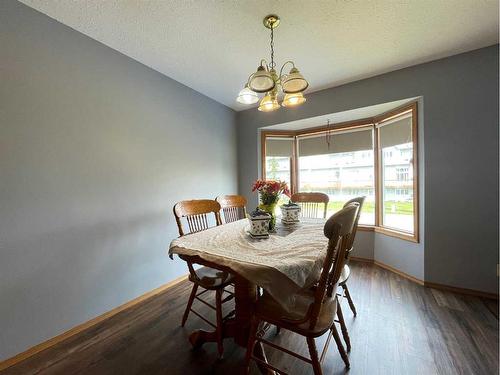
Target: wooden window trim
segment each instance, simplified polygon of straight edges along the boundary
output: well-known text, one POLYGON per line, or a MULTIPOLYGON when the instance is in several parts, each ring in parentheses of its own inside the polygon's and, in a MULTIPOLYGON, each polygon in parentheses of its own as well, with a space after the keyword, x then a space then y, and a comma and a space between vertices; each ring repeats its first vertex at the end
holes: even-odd
POLYGON ((361 231, 374 232, 375 230, 375 226, 373 225, 363 224, 359 224, 358 226, 358 230, 361 231))
POLYGON ((408 241, 419 243, 419 180, 418 147, 418 106, 417 101, 404 105, 374 117, 368 118, 336 124, 332 126, 321 126, 294 131, 270 130, 261 130, 261 178, 265 180, 265 174, 266 137, 280 137, 293 138, 294 142, 291 161, 291 184, 290 188, 292 193, 298 192, 299 181, 298 180, 298 141, 300 137, 324 133, 331 130, 332 134, 341 130, 357 129, 365 127, 374 129, 374 153, 375 225, 360 225, 359 229, 363 231, 371 231, 408 241), (376 124, 412 112, 413 165, 413 207, 414 229, 413 233, 407 232, 389 227, 383 225, 382 216, 382 187, 380 155, 380 135, 376 124))
POLYGON ((373 149, 376 149, 376 171, 375 175, 377 180, 376 191, 376 202, 375 206, 376 214, 376 225, 375 232, 382 233, 390 236, 417 243, 419 242, 419 196, 418 192, 419 188, 418 139, 418 113, 417 102, 413 102, 402 107, 392 110, 374 118, 376 124, 383 122, 411 113, 412 117, 412 121, 413 165, 413 212, 414 228, 413 233, 383 225, 383 223, 382 170, 381 159, 380 136, 379 128, 375 126, 375 134, 376 144, 373 149))
POLYGON ((383 234, 388 236, 393 237, 412 242, 418 243, 418 237, 411 233, 392 228, 381 226, 378 226, 374 227, 374 232, 383 234))
POLYGON ((298 159, 298 137, 294 136, 292 155, 292 166, 290 179, 291 181, 291 193, 294 194, 298 192, 299 180, 299 175, 298 170, 299 172, 298 159))

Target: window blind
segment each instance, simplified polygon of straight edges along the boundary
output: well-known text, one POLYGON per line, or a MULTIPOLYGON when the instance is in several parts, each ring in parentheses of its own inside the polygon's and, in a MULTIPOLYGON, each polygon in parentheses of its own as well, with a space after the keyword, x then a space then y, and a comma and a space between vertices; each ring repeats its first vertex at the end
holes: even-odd
POLYGON ((349 152, 373 149, 373 142, 372 129, 366 129, 364 130, 352 131, 340 133, 335 133, 330 135, 328 144, 326 133, 309 137, 299 138, 299 156, 307 156, 327 154, 349 152))
POLYGON ((380 147, 384 148, 412 142, 412 119, 411 114, 404 117, 391 120, 385 123, 381 123, 378 125, 379 129, 380 143, 380 147))
POLYGON ((265 149, 267 157, 292 157, 292 153, 294 142, 293 138, 267 138, 266 141, 266 149, 265 149))

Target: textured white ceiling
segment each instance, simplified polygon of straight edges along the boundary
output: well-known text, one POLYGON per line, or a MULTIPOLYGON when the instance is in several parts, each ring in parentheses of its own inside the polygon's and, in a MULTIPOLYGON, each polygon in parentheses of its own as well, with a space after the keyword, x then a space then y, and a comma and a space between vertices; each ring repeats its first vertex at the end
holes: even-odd
POLYGON ((269 13, 276 13, 283 19, 275 35, 276 60, 278 64, 292 58, 310 83, 310 92, 497 43, 498 39, 498 0, 366 0, 354 1, 254 0, 145 0, 20 0, 26 4, 71 27, 190 87, 236 110, 247 108, 235 102, 235 97, 250 73, 256 69, 260 58, 269 58, 269 34, 262 24, 262 18, 269 13))

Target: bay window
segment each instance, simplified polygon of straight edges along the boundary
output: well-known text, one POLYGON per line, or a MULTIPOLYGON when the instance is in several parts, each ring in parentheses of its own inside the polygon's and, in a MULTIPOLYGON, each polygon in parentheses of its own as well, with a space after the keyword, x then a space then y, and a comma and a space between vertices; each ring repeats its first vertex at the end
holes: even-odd
POLYGON ((339 210, 347 200, 359 196, 366 196, 360 219, 360 224, 364 230, 373 230, 413 241, 418 241, 418 203, 416 103, 376 117, 329 127, 321 127, 296 131, 262 131, 262 178, 285 180, 294 192, 323 192, 331 198, 327 210, 329 216, 339 210))

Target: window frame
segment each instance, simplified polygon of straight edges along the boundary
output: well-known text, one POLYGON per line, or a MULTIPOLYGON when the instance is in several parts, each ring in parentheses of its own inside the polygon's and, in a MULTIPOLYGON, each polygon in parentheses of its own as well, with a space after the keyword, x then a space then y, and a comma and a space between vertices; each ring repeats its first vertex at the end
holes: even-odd
POLYGON ((290 190, 293 195, 296 191, 295 190, 297 174, 295 169, 297 164, 297 152, 296 154, 297 146, 296 137, 294 132, 280 131, 261 131, 261 177, 264 181, 266 178, 266 142, 267 138, 282 138, 291 139, 293 142, 292 155, 290 159, 290 179, 291 183, 290 190))
POLYGON ((376 232, 385 234, 394 237, 418 243, 419 241, 419 196, 418 141, 418 106, 416 101, 407 105, 395 109, 378 116, 374 118, 375 122, 375 141, 376 148, 375 153, 376 157, 375 164, 377 169, 375 172, 376 180, 376 202, 375 206, 376 216, 376 224, 374 229, 376 232), (380 145, 380 127, 376 127, 379 124, 408 114, 411 113, 412 121, 412 139, 413 153, 412 157, 413 181, 413 233, 383 225, 383 196, 382 165, 381 161, 382 151, 380 145))
POLYGON ((405 240, 417 243, 419 242, 419 191, 418 146, 418 102, 412 102, 379 115, 368 118, 336 124, 332 126, 322 126, 294 131, 272 130, 261 130, 261 178, 266 179, 266 139, 280 137, 292 139, 293 145, 290 170, 291 190, 292 194, 297 192, 299 184, 298 167, 298 144, 299 138, 329 132, 334 133, 351 129, 371 128, 374 132, 374 141, 373 145, 374 157, 375 225, 359 225, 359 230, 372 231, 405 240), (382 172, 380 138, 379 124, 409 113, 412 117, 413 171, 413 212, 414 228, 413 233, 392 227, 384 226, 383 221, 382 172))

